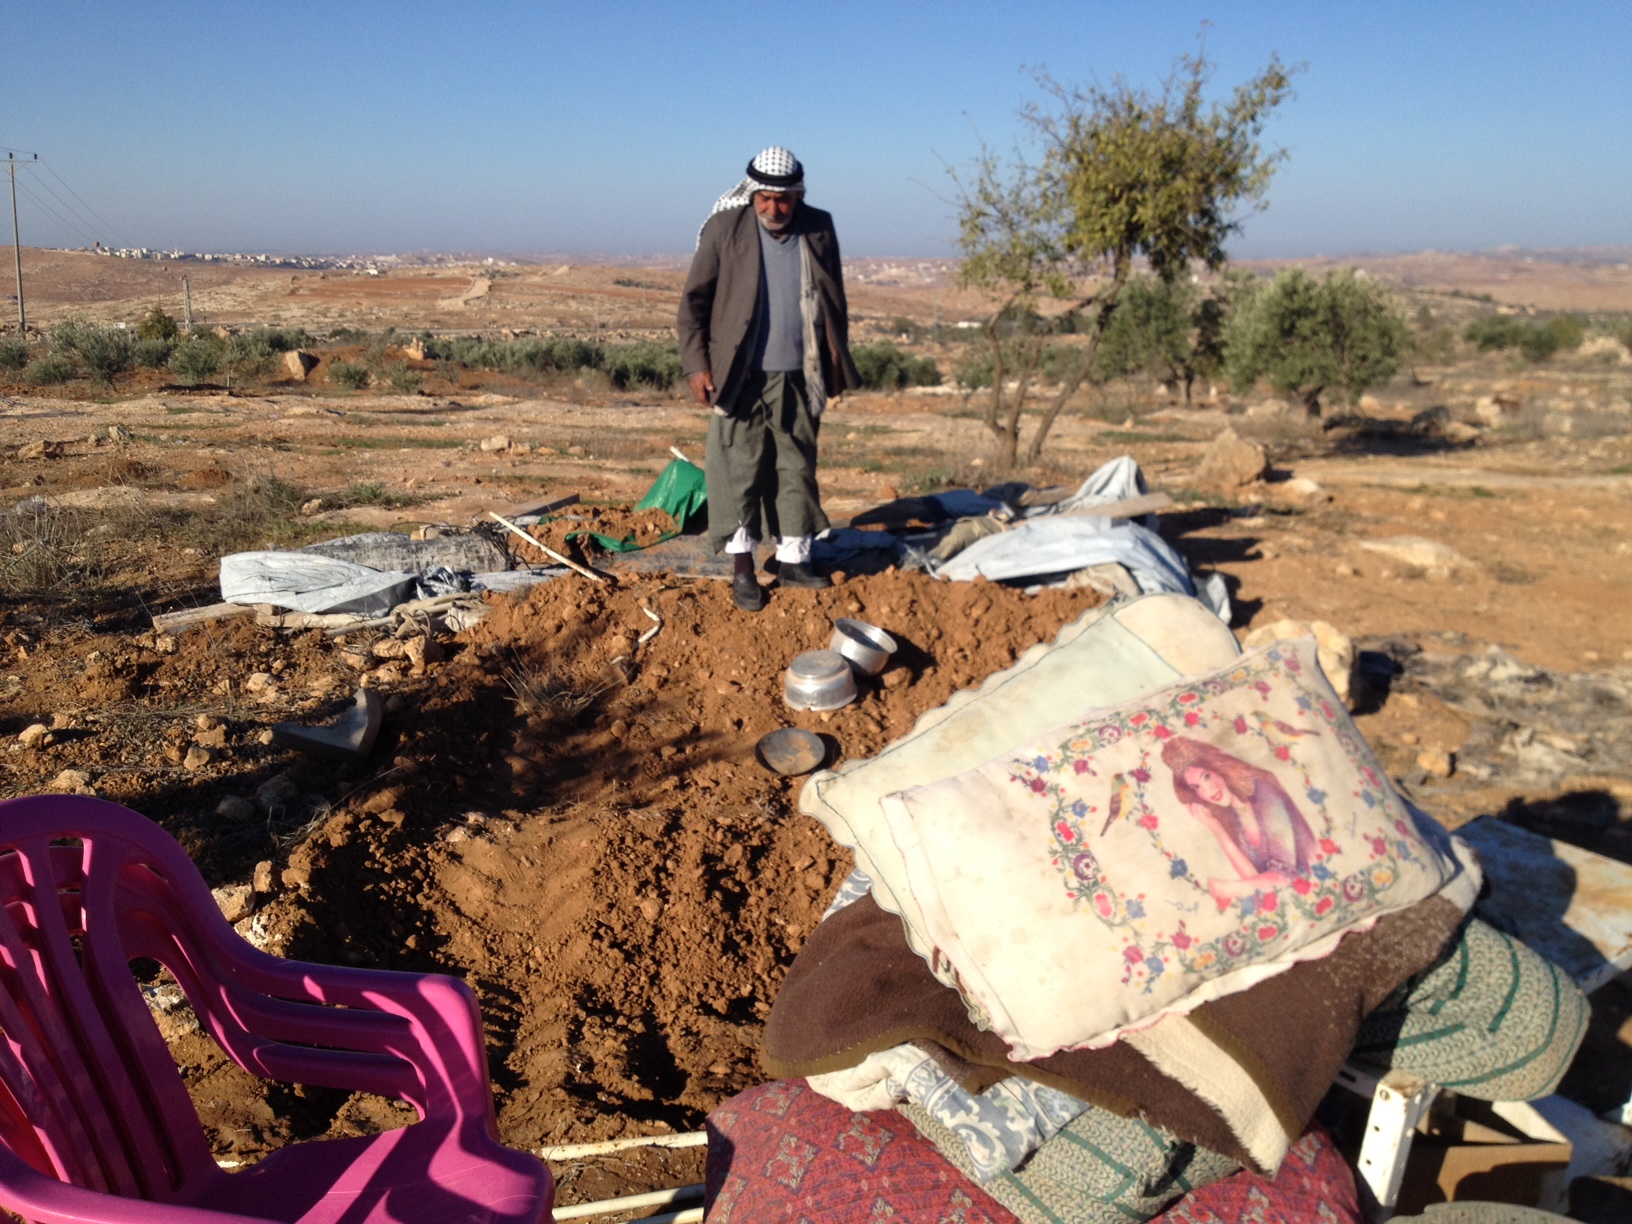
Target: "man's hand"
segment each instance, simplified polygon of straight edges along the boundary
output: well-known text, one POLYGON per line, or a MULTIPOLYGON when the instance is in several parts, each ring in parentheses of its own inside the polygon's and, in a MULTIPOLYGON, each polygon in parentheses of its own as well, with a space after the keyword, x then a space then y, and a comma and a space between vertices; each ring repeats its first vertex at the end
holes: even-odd
POLYGON ((708 407, 711 403, 711 397, 715 390, 711 372, 704 370, 694 374, 688 380, 693 394, 698 403, 708 407))

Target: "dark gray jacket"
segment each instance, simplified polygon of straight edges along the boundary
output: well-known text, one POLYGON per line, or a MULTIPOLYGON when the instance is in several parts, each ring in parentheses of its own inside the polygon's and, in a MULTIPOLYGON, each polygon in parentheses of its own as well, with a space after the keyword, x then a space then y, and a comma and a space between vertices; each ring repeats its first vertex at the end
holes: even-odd
MULTIPOLYGON (((712 372, 716 405, 730 408, 748 368, 757 309, 760 275, 759 223, 751 205, 714 214, 704 226, 681 299, 678 320, 679 343, 685 376, 705 370, 712 372)), ((821 367, 827 397, 832 398, 862 385, 848 348, 847 304, 843 284, 839 248, 830 213, 801 204, 795 218, 811 251, 822 308, 821 367)))

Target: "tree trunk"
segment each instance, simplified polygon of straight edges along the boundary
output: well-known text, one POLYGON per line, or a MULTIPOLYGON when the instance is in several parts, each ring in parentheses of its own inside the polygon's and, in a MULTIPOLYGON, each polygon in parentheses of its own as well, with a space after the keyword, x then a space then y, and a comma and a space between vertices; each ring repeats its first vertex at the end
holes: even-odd
POLYGON ((1319 398, 1324 389, 1323 385, 1302 392, 1302 400, 1307 414, 1311 417, 1319 418, 1321 414, 1321 406, 1319 398))
POLYGON ((1085 354, 1071 377, 1045 413, 1028 447, 1027 464, 1035 464, 1055 420, 1091 370, 1122 286, 1128 275, 1127 268, 1119 263, 1111 284, 1104 292, 1085 354))

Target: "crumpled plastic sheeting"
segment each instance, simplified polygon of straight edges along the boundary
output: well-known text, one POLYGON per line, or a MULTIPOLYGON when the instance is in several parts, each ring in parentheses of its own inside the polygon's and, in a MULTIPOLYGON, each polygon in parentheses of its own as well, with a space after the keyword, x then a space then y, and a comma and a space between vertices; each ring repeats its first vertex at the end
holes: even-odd
POLYGON ((897 537, 885 531, 850 528, 833 528, 814 539, 812 549, 812 562, 829 568, 852 560, 865 553, 888 551, 899 557, 903 546, 897 537))
POLYGON ((261 604, 310 613, 350 613, 382 616, 399 603, 414 597, 417 574, 398 571, 383 571, 310 552, 259 551, 230 554, 221 559, 220 585, 223 601, 241 604, 261 604))
MULTIPOLYGON (((1029 508, 1023 512, 1025 518, 1037 518, 1078 511, 1094 506, 1128 499, 1150 492, 1139 466, 1131 456, 1123 455, 1104 464, 1093 472, 1071 496, 1057 503, 1029 508)), ((1147 517, 1146 526, 1154 526, 1147 517)))
POLYGON ((468 573, 498 570, 505 566, 508 559, 504 548, 488 537, 478 533, 459 533, 419 540, 394 532, 370 532, 324 541, 307 546, 299 551, 346 561, 380 571, 415 572, 425 573, 437 569, 468 573))

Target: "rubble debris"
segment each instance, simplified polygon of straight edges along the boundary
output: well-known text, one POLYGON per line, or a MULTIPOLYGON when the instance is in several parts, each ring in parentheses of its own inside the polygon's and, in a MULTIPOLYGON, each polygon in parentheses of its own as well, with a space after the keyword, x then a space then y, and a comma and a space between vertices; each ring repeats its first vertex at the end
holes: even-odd
POLYGON ((155 633, 169 634, 201 624, 237 616, 253 614, 256 608, 240 603, 225 602, 194 608, 153 615, 152 626, 155 633))
POLYGON ((211 894, 226 920, 230 923, 236 923, 250 916, 254 908, 254 891, 250 885, 241 884, 218 887, 211 890, 211 894))
POLYGON ((1446 578, 1457 572, 1476 569, 1472 563, 1448 545, 1419 536, 1400 536, 1378 540, 1360 541, 1360 547, 1411 568, 1423 571, 1427 577, 1438 579, 1446 578))
POLYGON ((283 357, 283 365, 289 377, 298 382, 304 382, 309 374, 318 364, 318 358, 302 350, 287 350, 283 357))
POLYGON ((1231 428, 1227 428, 1217 435, 1204 454, 1195 477, 1198 486, 1215 489, 1222 492, 1231 492, 1262 480, 1269 472, 1269 464, 1264 448, 1244 440, 1231 428))
POLYGON ((375 689, 359 689, 353 706, 332 723, 322 727, 310 727, 291 722, 279 722, 272 727, 275 744, 333 758, 361 758, 371 751, 378 736, 384 715, 384 698, 375 689))
POLYGON ((1364 697, 1365 687, 1359 664, 1359 653, 1350 637, 1327 622, 1285 619, 1254 628, 1243 640, 1243 646, 1252 649, 1277 641, 1309 636, 1316 638, 1318 662, 1334 690, 1349 710, 1354 711, 1364 697))
POLYGON ((17 737, 18 741, 25 749, 36 749, 51 744, 52 738, 49 730, 43 723, 35 723, 25 728, 17 737))

